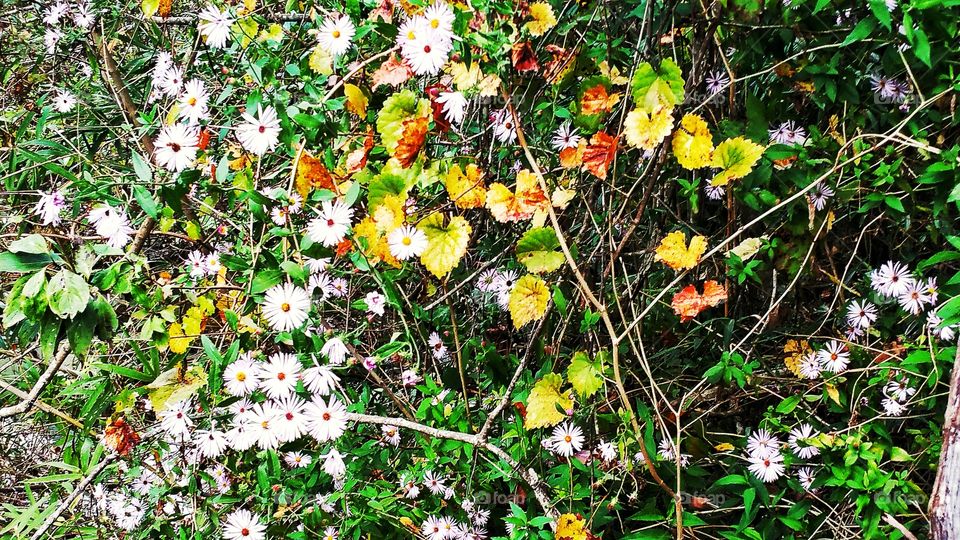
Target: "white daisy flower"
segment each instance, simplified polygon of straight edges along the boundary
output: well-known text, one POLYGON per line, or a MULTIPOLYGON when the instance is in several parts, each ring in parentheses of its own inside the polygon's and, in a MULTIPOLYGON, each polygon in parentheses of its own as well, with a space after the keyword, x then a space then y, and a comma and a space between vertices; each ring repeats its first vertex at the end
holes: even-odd
POLYGON ((193 442, 197 449, 200 455, 206 458, 212 458, 220 456, 225 451, 228 446, 227 440, 224 433, 213 428, 209 430, 197 430, 194 435, 193 442))
POLYGON ((185 436, 189 435, 189 430, 192 426, 193 422, 189 415, 189 404, 187 400, 183 400, 173 404, 168 404, 166 409, 158 414, 160 422, 160 428, 167 433, 174 436, 185 436))
POLYGON ((302 377, 304 384, 311 393, 323 396, 328 395, 335 389, 340 380, 338 376, 327 366, 314 366, 304 371, 302 377))
POLYGON ((44 34, 44 41, 47 54, 55 54, 57 45, 64 35, 59 29, 50 27, 52 28, 47 28, 44 34))
POLYGON ((193 165, 199 148, 199 134, 196 128, 181 124, 173 124, 162 128, 154 143, 154 156, 158 165, 162 166, 173 172, 179 172, 193 165))
POLYGON ((341 365, 345 363, 349 350, 343 341, 338 337, 332 337, 325 342, 320 352, 327 357, 332 365, 341 365))
POLYGON ((312 462, 312 458, 310 455, 300 452, 292 451, 284 453, 284 460, 287 466, 291 468, 307 468, 312 462))
POLYGON ((455 21, 455 14, 448 4, 442 0, 438 0, 424 11, 423 16, 427 23, 427 26, 433 31, 448 35, 448 39, 452 38, 453 28, 453 24, 455 21))
POLYGON ((895 399, 886 396, 881 403, 885 416, 900 417, 908 408, 895 399))
POLYGON ((508 144, 512 144, 517 136, 516 127, 513 122, 513 116, 508 109, 503 109, 491 114, 491 121, 494 128, 494 135, 501 143, 508 144))
POLYGON ((847 315, 847 321, 851 326, 859 328, 869 328, 877 319, 877 309, 875 305, 866 301, 859 301, 855 300, 848 306, 847 315))
POLYGON ((244 509, 237 509, 229 515, 224 523, 222 532, 224 540, 264 540, 266 537, 266 526, 260 523, 260 516, 244 509))
POLYGON ((871 274, 871 284, 875 291, 882 295, 889 297, 899 297, 908 291, 910 286, 916 281, 907 267, 899 262, 890 261, 881 266, 881 268, 871 274))
POLYGON ((82 29, 89 29, 95 21, 96 13, 91 10, 90 2, 81 2, 76 5, 76 10, 73 16, 73 20, 76 25, 77 26, 82 29))
POLYGON ((908 286, 904 292, 898 296, 898 301, 901 307, 906 311, 914 315, 918 314, 924 310, 924 305, 929 303, 929 297, 926 292, 927 290, 926 283, 912 281, 908 286))
POLYGON ((277 428, 279 414, 270 402, 257 403, 246 415, 246 423, 251 437, 255 440, 258 447, 262 450, 275 449, 280 445, 279 432, 277 428))
POLYGON ((323 466, 323 470, 328 474, 335 478, 339 478, 344 476, 346 471, 346 466, 341 454, 337 449, 331 448, 326 454, 321 456, 324 461, 323 466))
POLYGON ((936 315, 933 311, 927 313, 926 325, 930 332, 942 341, 952 341, 955 337, 955 325, 948 325, 941 328, 942 319, 936 315))
POLYGON ((259 376, 259 367, 251 360, 247 357, 241 357, 226 367, 223 376, 225 389, 231 395, 241 397, 249 395, 257 389, 260 383, 259 376))
POLYGON ((805 423, 791 430, 788 441, 791 449, 797 457, 804 459, 808 459, 819 454, 819 448, 808 444, 803 440, 817 437, 819 433, 815 431, 811 425, 805 423))
POLYGON ((826 346, 817 353, 824 370, 834 373, 842 373, 847 367, 850 360, 850 354, 843 343, 832 339, 826 346))
POLYGON ((310 298, 304 289, 289 282, 281 285, 276 285, 267 291, 264 299, 263 312, 269 323, 275 330, 283 332, 299 328, 307 319, 311 303, 310 298))
POLYGON ((765 458, 771 455, 779 453, 780 443, 779 439, 764 429, 758 429, 748 437, 747 448, 748 453, 753 457, 758 457, 765 458))
POLYGON ((227 9, 222 11, 212 4, 208 4, 197 16, 199 22, 198 26, 198 30, 205 40, 208 46, 215 48, 222 48, 226 47, 234 20, 227 9))
POLYGON ((334 396, 330 396, 329 402, 325 402, 323 398, 315 396, 307 406, 304 412, 307 418, 307 432, 315 439, 320 442, 324 442, 337 439, 344 433, 347 424, 346 413, 346 407, 334 396))
POLYGON ((554 428, 551 439, 551 443, 553 452, 564 457, 568 457, 581 450, 584 440, 581 428, 569 422, 565 422, 554 428))
POLYGON ((293 441, 306 432, 306 417, 304 413, 307 403, 295 395, 289 395, 285 397, 277 400, 273 403, 278 419, 274 422, 278 432, 277 435, 281 443, 293 441))
POLYGON ((259 103, 256 118, 247 112, 242 115, 243 122, 236 129, 237 137, 243 147, 248 151, 256 155, 261 156, 276 146, 279 140, 279 135, 281 131, 280 122, 276 110, 271 106, 264 107, 259 103))
POLYGON ((783 463, 783 456, 777 452, 764 457, 752 456, 748 459, 749 463, 748 470, 759 479, 766 483, 775 481, 783 475, 785 471, 785 467, 783 463))
POLYGON ((344 239, 351 225, 351 220, 354 210, 339 200, 331 201, 322 202, 320 216, 311 220, 306 229, 306 235, 313 242, 328 247, 335 246, 344 239))
POLYGON ((448 351, 441 338, 438 333, 435 331, 428 336, 428 345, 435 359, 442 360, 448 356, 448 351))
POLYGON ((183 78, 184 74, 182 68, 174 66, 170 66, 163 74, 163 75, 159 81, 160 91, 164 94, 171 97, 177 97, 180 93, 182 89, 184 81, 183 78))
POLYGON ((576 148, 579 144, 581 137, 577 134, 577 130, 571 126, 570 122, 564 122, 555 132, 551 142, 553 148, 558 151, 561 151, 568 148, 576 148))
POLYGON ((820 377, 822 369, 822 367, 816 352, 811 352, 804 355, 801 359, 799 365, 799 372, 804 378, 811 379, 816 379, 820 377))
POLYGON ((398 427, 391 425, 381 425, 381 431, 385 441, 395 447, 399 446, 401 439, 398 427))
POLYGON ((367 305, 367 311, 380 316, 384 315, 386 302, 386 297, 382 294, 378 292, 369 292, 365 297, 365 302, 367 305))
POLYGON ((451 92, 441 92, 435 101, 442 104, 442 111, 446 119, 450 122, 456 124, 461 124, 465 118, 466 108, 468 104, 468 100, 460 92, 455 91, 451 92))
POLYGON ((797 472, 797 479, 799 483, 800 483, 804 490, 809 491, 812 484, 815 479, 815 471, 810 467, 801 467, 797 472))
POLYGON ((73 110, 77 102, 76 97, 68 90, 61 88, 54 97, 52 103, 53 108, 58 112, 63 113, 67 113, 73 110))
POLYGON ((884 389, 884 393, 889 397, 897 400, 902 403, 907 401, 916 393, 916 389, 909 387, 906 380, 902 379, 898 381, 890 381, 884 389))
POLYGON ((399 260, 406 260, 410 258, 420 256, 426 249, 428 242, 426 235, 423 231, 415 227, 408 225, 403 225, 391 231, 387 238, 388 244, 391 254, 399 260))
POLYGON ((326 19, 317 32, 317 39, 320 47, 334 57, 343 55, 348 51, 351 45, 351 41, 356 33, 356 28, 348 16, 344 15, 334 14, 326 19))
POLYGON ((597 446, 597 452, 605 462, 611 462, 617 459, 618 455, 617 448, 613 444, 609 442, 602 442, 597 446))
POLYGON ((423 482, 425 487, 430 490, 432 494, 438 495, 442 493, 446 490, 445 480, 442 476, 438 475, 433 472, 428 470, 425 473, 423 482))
POLYGON ((268 362, 260 364, 257 375, 260 380, 259 387, 270 399, 277 399, 289 396, 294 393, 302 366, 300 362, 295 355, 286 353, 276 353, 271 355, 268 362))
POLYGON ((48 193, 41 192, 37 203, 33 211, 40 219, 42 225, 46 226, 50 225, 57 226, 61 223, 61 219, 60 215, 62 211, 66 206, 66 201, 64 196, 60 191, 56 190, 48 193))
POLYGON ((203 82, 198 79, 192 79, 185 84, 183 92, 180 97, 178 116, 187 120, 189 124, 193 125, 198 124, 201 120, 209 117, 207 105, 209 96, 203 82))
POLYGON ((58 25, 61 17, 67 13, 69 6, 64 2, 57 2, 48 6, 44 13, 42 21, 47 25, 54 26, 58 25))

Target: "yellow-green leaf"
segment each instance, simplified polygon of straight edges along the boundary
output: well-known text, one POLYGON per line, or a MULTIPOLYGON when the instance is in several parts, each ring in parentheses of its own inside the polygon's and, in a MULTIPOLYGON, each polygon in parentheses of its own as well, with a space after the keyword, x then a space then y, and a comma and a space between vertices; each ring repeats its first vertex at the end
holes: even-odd
POLYGON ((711 181, 712 186, 725 186, 732 180, 742 178, 750 173, 764 151, 765 147, 742 137, 728 139, 719 144, 714 151, 711 166, 722 170, 711 181))
POLYGON ((514 326, 518 329, 533 321, 540 319, 544 316, 550 295, 549 290, 545 282, 539 277, 528 273, 517 281, 510 293, 508 306, 514 326))
POLYGON ((583 398, 588 398, 603 386, 602 365, 602 356, 598 355, 595 361, 591 361, 585 352, 579 351, 574 354, 567 375, 568 379, 576 392, 583 398))
POLYGON ((445 219, 442 213, 436 212, 424 219, 418 224, 418 228, 424 232, 428 240, 427 247, 421 255, 421 261, 428 270, 438 278, 442 278, 457 266, 466 252, 472 228, 467 220, 461 216, 452 217, 445 225, 445 219))
POLYGON ((195 365, 187 369, 182 379, 179 378, 180 364, 160 374, 153 382, 146 386, 148 390, 148 397, 154 411, 158 413, 166 409, 168 404, 175 404, 191 397, 202 387, 207 384, 207 374, 201 366, 195 365))
POLYGON ((573 409, 573 400, 568 391, 561 391, 563 380, 562 375, 551 373, 546 375, 535 384, 528 398, 526 415, 524 426, 529 429, 554 426, 566 418, 565 411, 573 409))

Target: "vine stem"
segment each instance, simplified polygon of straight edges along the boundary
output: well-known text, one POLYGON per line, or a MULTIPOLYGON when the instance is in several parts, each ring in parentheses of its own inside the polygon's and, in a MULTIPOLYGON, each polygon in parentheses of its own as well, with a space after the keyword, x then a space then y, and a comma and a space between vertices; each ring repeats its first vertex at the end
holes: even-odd
MULTIPOLYGON (((547 211, 562 252, 579 285, 581 292, 598 311, 611 340, 611 352, 614 375, 614 382, 623 406, 627 413, 647 469, 651 476, 657 483, 674 501, 676 520, 676 538, 680 540, 683 536, 683 515, 681 498, 662 478, 657 471, 646 449, 642 431, 634 413, 629 398, 622 381, 619 362, 619 338, 605 305, 596 297, 576 263, 567 244, 557 216, 551 204, 547 203, 547 211)), ((512 116, 517 136, 517 140, 523 151, 526 158, 533 170, 544 193, 549 192, 543 173, 527 144, 515 109, 509 94, 501 87, 502 94, 512 116)))

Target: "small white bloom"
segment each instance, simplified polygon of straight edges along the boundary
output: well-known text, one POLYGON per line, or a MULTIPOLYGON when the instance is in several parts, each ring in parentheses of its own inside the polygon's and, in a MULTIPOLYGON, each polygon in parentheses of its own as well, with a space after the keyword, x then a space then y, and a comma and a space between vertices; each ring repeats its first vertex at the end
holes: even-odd
POLYGON ((559 455, 568 457, 581 450, 584 440, 581 428, 572 424, 568 421, 554 428, 551 439, 552 450, 559 455))
POLYGON ((267 291, 264 300, 263 309, 264 315, 275 330, 283 332, 299 328, 307 320, 311 302, 309 296, 304 289, 289 283, 277 285, 267 291))
POLYGON ((279 135, 281 131, 280 122, 276 110, 271 106, 264 107, 260 104, 257 111, 257 118, 246 112, 242 115, 243 122, 236 129, 237 136, 242 146, 248 151, 256 155, 261 156, 276 146, 279 140, 279 135))

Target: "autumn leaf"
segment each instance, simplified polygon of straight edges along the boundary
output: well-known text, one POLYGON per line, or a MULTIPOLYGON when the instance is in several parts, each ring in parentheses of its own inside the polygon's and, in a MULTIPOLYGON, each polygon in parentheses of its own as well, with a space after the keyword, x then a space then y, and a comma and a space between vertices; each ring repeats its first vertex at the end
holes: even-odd
POLYGON ((512 63, 515 69, 520 73, 539 70, 539 64, 536 55, 533 50, 530 42, 519 42, 512 45, 512 63))
POLYGON ((495 183, 489 186, 486 196, 486 204, 494 218, 500 222, 521 221, 531 219, 537 211, 546 211, 549 206, 549 199, 540 186, 536 176, 526 169, 517 172, 517 181, 515 191, 511 190, 501 183, 495 183))
POLYGON ((379 19, 385 23, 390 24, 393 22, 393 18, 394 4, 393 0, 380 0, 376 8, 370 12, 368 19, 375 22, 379 19))
POLYGON ((728 139, 719 144, 714 151, 711 166, 722 170, 711 181, 712 186, 725 186, 732 180, 742 178, 750 173, 764 151, 765 147, 742 137, 728 139))
POLYGON ((172 10, 172 6, 173 0, 159 0, 156 15, 163 18, 169 17, 172 10))
MULTIPOLYGON (((377 117, 376 127, 389 154, 394 155, 400 140, 404 138, 409 127, 413 132, 419 131, 419 125, 408 125, 405 121, 419 117, 428 118, 431 112, 429 100, 419 98, 412 90, 404 90, 390 96, 384 103, 377 117)), ((412 142, 417 141, 408 141, 408 145, 412 142)))
POLYGON ((361 118, 365 118, 368 104, 368 98, 360 87, 349 83, 344 84, 344 94, 346 97, 346 106, 347 110, 361 118))
POLYGON ((675 270, 691 269, 698 264, 701 256, 706 250, 707 244, 704 236, 694 236, 691 240, 688 248, 686 244, 686 235, 680 231, 674 231, 666 236, 656 249, 655 260, 660 261, 675 270))
POLYGON ((734 248, 729 251, 728 255, 732 254, 735 255, 743 261, 747 261, 757 254, 765 241, 769 238, 765 234, 764 236, 758 237, 748 238, 744 240, 734 248))
POLYGON ((729 452, 734 450, 735 448, 733 444, 724 442, 726 443, 721 443, 717 444, 714 448, 716 452, 729 452))
POLYGON ((463 169, 458 165, 451 166, 444 179, 444 184, 450 198, 458 208, 466 209, 482 207, 485 203, 487 190, 483 180, 483 173, 477 165, 470 163, 463 169))
POLYGON ((611 111, 619 101, 621 97, 619 93, 609 94, 607 87, 603 84, 597 84, 590 88, 586 89, 581 97, 580 108, 582 114, 589 116, 611 111))
POLYGON ((679 164, 687 170, 693 170, 704 167, 710 164, 713 150, 712 136, 705 121, 699 115, 687 114, 682 118, 679 128, 674 133, 672 144, 673 153, 679 164))
POLYGON ((694 285, 689 285, 674 295, 672 300, 671 305, 674 310, 681 318, 681 322, 686 322, 691 320, 704 310, 710 307, 713 307, 726 300, 727 296, 726 290, 717 282, 713 280, 709 280, 704 283, 704 290, 703 295, 699 293, 694 285))
POLYGON ((181 375, 181 365, 177 364, 170 369, 159 374, 155 380, 146 386, 148 390, 148 398, 155 413, 163 412, 170 405, 178 403, 193 396, 199 389, 207 384, 207 374, 200 365, 192 365, 181 375))
POLYGON ((666 136, 670 134, 673 128, 673 117, 670 110, 660 107, 649 113, 640 108, 636 108, 627 115, 624 126, 624 134, 627 141, 631 146, 647 150, 652 150, 663 141, 666 136))
POLYGON ((568 75, 572 73, 576 63, 577 56, 579 49, 577 48, 570 50, 565 49, 553 44, 545 46, 545 50, 552 55, 552 59, 544 64, 543 73, 544 78, 550 83, 554 85, 558 84, 566 79, 568 75))
POLYGON ((517 281, 510 293, 508 305, 514 327, 518 329, 533 321, 544 317, 550 294, 545 282, 539 277, 528 273, 517 281))
POLYGON ((584 519, 573 514, 562 514, 557 520, 557 526, 555 534, 555 540, 587 540, 586 524, 584 519))
POLYGON ((602 355, 597 355, 596 359, 592 362, 586 352, 579 351, 574 354, 567 372, 568 379, 576 392, 583 398, 587 398, 591 396, 603 386, 603 376, 602 355))
POLYGON ((561 166, 566 169, 576 168, 582 166, 584 153, 588 144, 586 138, 581 138, 578 144, 578 146, 565 148, 559 152, 559 157, 561 166))
POLYGON ((104 436, 104 445, 112 450, 121 456, 127 456, 140 440, 140 436, 130 425, 126 423, 123 416, 119 416, 112 422, 105 427, 104 436))
POLYGON ((435 212, 422 220, 417 227, 426 235, 428 240, 427 247, 421 255, 421 261, 428 270, 438 278, 442 278, 457 266, 466 252, 472 228, 465 218, 458 216, 453 217, 445 224, 445 219, 443 213, 435 212))
POLYGON ((315 73, 322 75, 331 75, 333 72, 333 57, 324 48, 319 45, 317 45, 310 54, 308 61, 308 65, 315 73))
POLYGON ((488 97, 499 95, 500 79, 496 74, 483 74, 478 63, 472 62, 469 66, 461 62, 451 62, 447 70, 451 77, 454 84, 458 91, 465 92, 477 90, 481 97, 488 97))
POLYGON ((617 86, 623 85, 628 83, 629 79, 623 76, 618 68, 609 66, 608 62, 605 60, 598 64, 598 67, 602 76, 606 77, 610 81, 612 85, 617 86))
POLYGON ((328 170, 320 159, 313 157, 309 152, 303 152, 297 164, 297 172, 294 184, 297 193, 305 200, 314 189, 328 189, 336 192, 336 186, 328 170))
POLYGON ((382 261, 394 267, 399 268, 403 265, 396 259, 390 251, 385 232, 379 228, 373 216, 368 216, 352 227, 352 236, 357 247, 365 256, 369 264, 374 265, 382 261))
POLYGON ((391 55, 372 75, 372 89, 374 90, 381 85, 385 85, 397 87, 403 84, 413 76, 413 72, 410 66, 403 59, 396 55, 391 55))
POLYGON ((604 131, 600 131, 593 135, 589 144, 584 151, 583 158, 584 167, 595 176, 601 179, 606 179, 607 171, 615 157, 618 146, 618 137, 611 136, 604 131))
POLYGON ((783 350, 785 354, 784 361, 785 366, 798 378, 805 379, 800 369, 800 363, 804 356, 814 353, 807 340, 800 340, 790 339, 784 345, 783 350))
POLYGON ((566 418, 565 414, 557 409, 559 408, 565 411, 573 408, 573 400, 568 391, 562 392, 563 379, 561 375, 553 373, 549 373, 536 382, 528 397, 526 407, 527 412, 524 422, 525 429, 531 429, 554 426, 566 418))
POLYGON ((347 156, 345 161, 346 173, 347 177, 363 169, 366 165, 368 156, 370 151, 374 145, 374 132, 372 128, 368 126, 367 133, 364 139, 362 146, 351 151, 347 156))
POLYGON ((416 160, 425 142, 426 135, 429 125, 429 118, 422 116, 407 119, 403 123, 403 132, 402 136, 398 142, 393 156, 397 159, 403 168, 409 168, 416 160))

